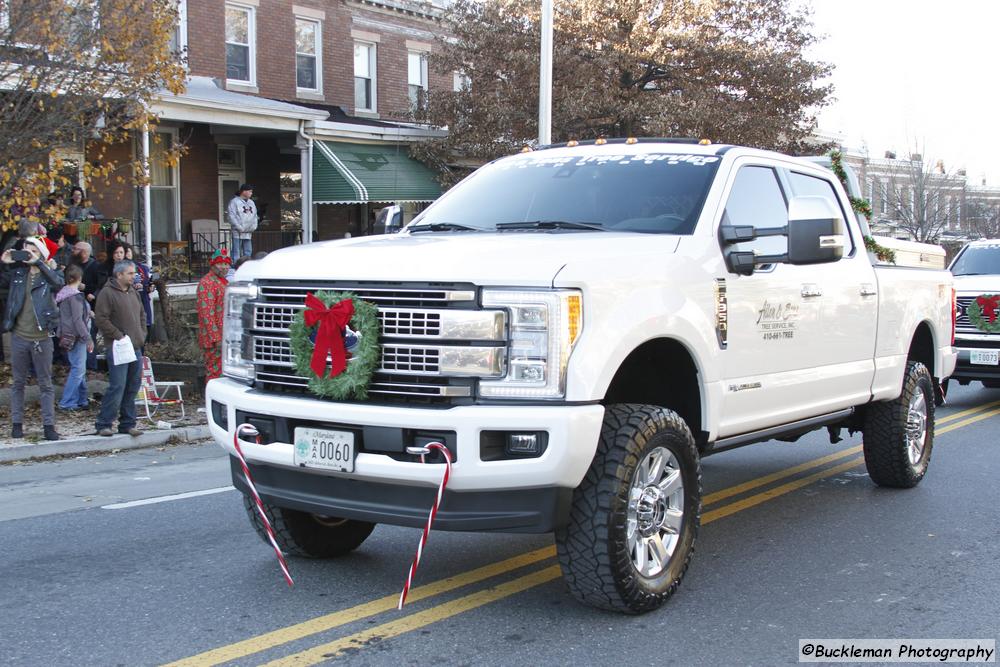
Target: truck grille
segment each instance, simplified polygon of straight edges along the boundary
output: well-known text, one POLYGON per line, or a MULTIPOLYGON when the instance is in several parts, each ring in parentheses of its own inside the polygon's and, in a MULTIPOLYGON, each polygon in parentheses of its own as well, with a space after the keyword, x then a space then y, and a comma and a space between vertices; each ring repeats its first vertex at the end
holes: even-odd
POLYGON ((416 287, 348 284, 303 284, 291 281, 268 281, 259 286, 260 299, 251 305, 252 315, 253 356, 258 387, 267 390, 285 392, 307 392, 308 380, 295 372, 287 331, 304 306, 305 294, 326 291, 349 291, 378 306, 381 331, 381 367, 374 374, 368 393, 374 399, 391 402, 448 403, 454 400, 473 396, 475 377, 499 377, 506 369, 506 313, 476 309, 476 287, 469 285, 416 287), (470 357, 480 363, 476 373, 453 373, 456 363, 468 366, 470 357))
POLYGON ((978 297, 972 296, 965 297, 960 296, 956 298, 957 306, 956 333, 960 333, 983 335, 994 335, 979 329, 970 322, 967 311, 968 306, 978 297))

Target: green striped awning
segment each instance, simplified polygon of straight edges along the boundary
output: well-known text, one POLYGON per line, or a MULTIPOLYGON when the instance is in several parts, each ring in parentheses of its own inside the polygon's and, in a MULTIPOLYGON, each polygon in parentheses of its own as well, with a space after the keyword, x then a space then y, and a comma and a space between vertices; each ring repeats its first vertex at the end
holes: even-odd
POLYGON ((315 141, 313 155, 313 203, 318 204, 342 204, 376 202, 431 202, 441 195, 441 190, 431 170, 421 163, 409 157, 407 148, 403 145, 390 145, 358 144, 328 141, 315 141))

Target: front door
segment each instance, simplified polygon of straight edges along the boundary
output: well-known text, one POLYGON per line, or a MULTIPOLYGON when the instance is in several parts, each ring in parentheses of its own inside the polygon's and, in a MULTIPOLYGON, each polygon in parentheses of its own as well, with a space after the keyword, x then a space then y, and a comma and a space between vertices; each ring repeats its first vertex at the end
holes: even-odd
MULTIPOLYGON (((727 347, 722 351, 723 405, 718 438, 786 423, 817 414, 814 402, 822 394, 821 375, 817 368, 817 347, 822 344, 823 300, 816 294, 823 289, 816 284, 814 267, 777 263, 760 266, 751 276, 725 275, 729 311, 727 347)), ((776 169, 746 163, 735 172, 722 218, 730 225, 749 225, 759 229, 785 226, 788 219, 786 194, 780 185, 776 169)), ((732 247, 741 251, 751 250, 761 255, 783 254, 788 246, 784 236, 762 238, 732 247)))

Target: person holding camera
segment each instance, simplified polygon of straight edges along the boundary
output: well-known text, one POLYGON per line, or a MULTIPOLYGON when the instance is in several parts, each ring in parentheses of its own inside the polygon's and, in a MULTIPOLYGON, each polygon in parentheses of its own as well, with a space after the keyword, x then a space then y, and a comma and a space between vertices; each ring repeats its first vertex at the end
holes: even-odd
POLYGON ((2 273, 2 280, 10 286, 2 324, 3 331, 11 331, 11 362, 13 377, 11 396, 11 438, 23 438, 24 391, 29 367, 34 369, 38 382, 45 440, 60 440, 55 428, 54 393, 51 374, 53 349, 52 337, 58 328, 59 316, 53 294, 65 285, 62 275, 47 263, 55 245, 43 238, 31 237, 20 242, 21 248, 8 249, 0 257, 7 270, 2 273))

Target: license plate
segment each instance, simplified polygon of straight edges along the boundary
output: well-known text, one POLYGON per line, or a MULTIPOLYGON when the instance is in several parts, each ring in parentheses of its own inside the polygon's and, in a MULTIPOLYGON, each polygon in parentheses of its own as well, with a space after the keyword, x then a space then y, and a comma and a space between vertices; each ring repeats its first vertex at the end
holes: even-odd
POLYGON ((1000 365, 1000 350, 970 350, 970 361, 972 364, 983 365, 991 365, 995 366, 1000 365))
POLYGON ((295 465, 305 467, 346 472, 353 472, 355 459, 354 436, 353 432, 299 427, 294 430, 294 448, 293 461, 295 465))

